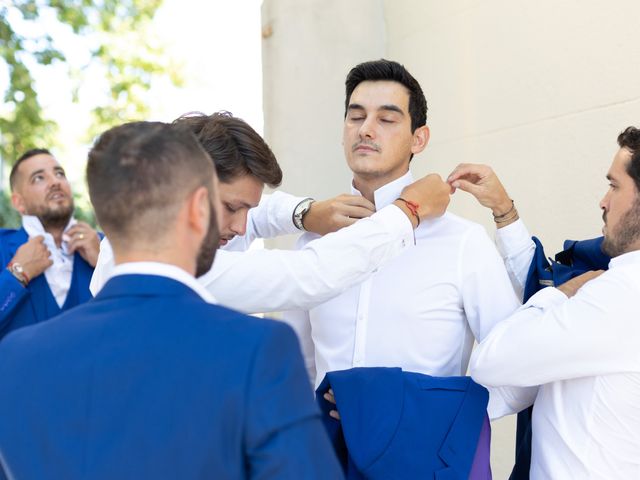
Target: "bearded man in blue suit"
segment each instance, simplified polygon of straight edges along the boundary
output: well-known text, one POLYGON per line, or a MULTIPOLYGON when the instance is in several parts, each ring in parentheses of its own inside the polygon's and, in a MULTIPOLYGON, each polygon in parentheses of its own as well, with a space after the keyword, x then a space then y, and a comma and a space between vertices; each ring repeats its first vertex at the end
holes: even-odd
POLYGON ((24 153, 15 163, 10 174, 11 198, 13 207, 21 214, 22 224, 20 229, 0 229, 0 265, 6 266, 0 273, 0 338, 15 329, 44 321, 93 298, 88 288, 98 256, 100 240, 96 231, 86 223, 77 221, 73 218, 74 204, 71 189, 63 168, 47 149, 33 149, 24 153))
POLYGON ((0 478, 77 479, 147 478, 286 479, 341 478, 341 473, 313 403, 295 333, 285 324, 246 316, 212 304, 208 294, 194 279, 194 274, 209 270, 219 238, 216 216, 219 201, 213 164, 191 133, 165 124, 140 122, 114 128, 101 136, 89 154, 87 173, 90 196, 101 225, 111 241, 117 265, 113 275, 95 299, 52 320, 13 332, 0 343, 0 412, 12 412, 0 421, 0 478))

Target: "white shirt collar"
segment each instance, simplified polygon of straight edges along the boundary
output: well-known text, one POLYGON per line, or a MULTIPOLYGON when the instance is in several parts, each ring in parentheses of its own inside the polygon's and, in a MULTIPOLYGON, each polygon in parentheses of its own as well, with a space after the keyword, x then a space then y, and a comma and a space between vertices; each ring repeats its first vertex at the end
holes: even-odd
POLYGON ((609 268, 617 267, 628 264, 640 263, 640 250, 636 250, 618 256, 611 259, 609 264, 609 268))
MULTIPOLYGON (((22 225, 29 237, 33 237, 41 235, 45 238, 45 244, 50 248, 57 248, 53 236, 45 230, 41 222, 38 217, 30 215, 22 215, 22 225)), ((68 255, 67 247, 68 243, 65 239, 66 235, 63 235, 63 239, 60 248, 65 255, 68 255)), ((71 227, 77 223, 76 219, 72 217, 65 228, 64 232, 68 231, 71 227)))
MULTIPOLYGON (((386 184, 374 191, 374 201, 376 208, 378 211, 390 204, 398 198, 403 188, 413 182, 413 176, 409 170, 407 173, 397 179, 386 184)), ((362 195, 361 192, 356 189, 352 181, 351 188, 352 195, 362 195)))
POLYGON ((205 301, 212 304, 218 303, 214 297, 192 276, 182 269, 174 265, 158 262, 126 262, 128 263, 119 264, 115 266, 110 278, 120 275, 135 274, 141 274, 161 276, 169 278, 179 282, 190 288, 196 293, 205 301))

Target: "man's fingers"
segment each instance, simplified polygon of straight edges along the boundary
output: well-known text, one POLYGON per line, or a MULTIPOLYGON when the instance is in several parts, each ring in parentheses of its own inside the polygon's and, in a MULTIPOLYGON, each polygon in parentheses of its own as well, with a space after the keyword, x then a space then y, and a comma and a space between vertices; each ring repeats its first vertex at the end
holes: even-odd
POLYGON ((465 176, 474 175, 480 177, 484 177, 489 169, 486 165, 476 164, 472 164, 462 163, 457 166, 451 173, 447 178, 447 182, 451 183, 465 176))
POLYGON ((471 194, 477 196, 482 189, 482 187, 478 186, 472 182, 464 179, 458 179, 451 184, 453 188, 462 190, 471 194))
MULTIPOLYGON (((334 394, 332 389, 329 389, 323 396, 325 400, 335 405, 336 403, 334 394)), ((338 411, 336 410, 330 410, 329 415, 333 418, 337 420, 340 420, 340 416, 338 411)))
POLYGON ((348 217, 356 219, 365 218, 370 216, 375 212, 367 208, 360 206, 353 206, 347 205, 343 210, 342 214, 348 217))
POLYGON ((326 392, 325 392, 323 396, 325 400, 329 401, 331 403, 336 404, 335 398, 333 393, 332 389, 330 389, 326 392))

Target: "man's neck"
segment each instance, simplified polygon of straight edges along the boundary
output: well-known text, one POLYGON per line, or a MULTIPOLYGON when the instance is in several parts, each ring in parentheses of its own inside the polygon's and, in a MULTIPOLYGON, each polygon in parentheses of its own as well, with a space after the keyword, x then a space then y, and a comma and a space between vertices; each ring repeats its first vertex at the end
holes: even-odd
POLYGON ((62 239, 65 228, 66 225, 62 227, 58 226, 51 226, 43 225, 44 230, 52 236, 57 247, 60 248, 62 243, 62 239))
POLYGON ((375 191, 407 174, 408 170, 392 176, 372 176, 370 177, 354 174, 353 185, 362 195, 366 199, 375 204, 375 191))

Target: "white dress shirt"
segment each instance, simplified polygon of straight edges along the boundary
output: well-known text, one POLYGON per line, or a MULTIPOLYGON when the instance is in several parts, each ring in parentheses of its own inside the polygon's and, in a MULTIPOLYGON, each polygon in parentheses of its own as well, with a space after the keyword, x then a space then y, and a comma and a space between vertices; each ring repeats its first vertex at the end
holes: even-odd
POLYGON ((476 349, 471 360, 471 374, 476 381, 491 386, 539 386, 533 413, 533 434, 531 479, 640 479, 640 336, 637 300, 640 296, 640 250, 611 259, 608 271, 586 284, 570 300, 556 288, 548 287, 537 293, 514 315, 498 325, 476 349))
MULTIPOLYGON (((56 244, 52 235, 45 231, 40 221, 36 216, 24 215, 22 218, 22 225, 30 238, 41 235, 44 237, 44 244, 51 254, 50 258, 53 264, 47 268, 44 272, 45 277, 51 291, 60 309, 64 305, 72 280, 74 258, 73 253, 69 253, 68 248, 68 243, 65 238, 66 236, 63 232, 63 237, 60 248, 56 244)), ((65 232, 75 224, 76 220, 72 217, 63 231, 65 232)))
MULTIPOLYGON (((309 332, 305 324, 310 324, 315 352, 316 386, 321 382, 326 372, 364 366, 401 367, 405 370, 438 376, 454 376, 465 375, 474 339, 482 340, 494 325, 514 312, 519 305, 501 259, 483 227, 446 212, 443 217, 422 222, 415 232, 416 246, 379 268, 372 276, 333 299, 307 312, 288 312, 285 317, 297 332, 309 332)), ((377 209, 385 207, 398 198, 403 187, 414 181, 409 173, 374 192, 377 209)), ((305 234, 300 242, 307 248, 318 242, 314 234, 305 234)), ((306 348, 310 344, 303 337, 301 343, 306 348)), ((344 261, 349 262, 351 257, 345 256, 344 261)))
MULTIPOLYGON (((294 308, 308 308, 332 297, 351 285, 360 282, 386 261, 413 247, 413 231, 411 223, 405 214, 395 206, 391 205, 381 211, 349 227, 325 236, 322 240, 300 251, 270 250, 259 250, 244 252, 218 250, 212 269, 198 280, 221 304, 246 313, 268 312, 294 308)), ((256 232, 290 233, 292 224, 291 213, 298 202, 290 203, 268 200, 267 206, 262 202, 258 208, 267 208, 269 213, 251 211, 252 218, 262 219, 248 222, 256 232)), ((109 277, 114 264, 113 253, 106 237, 101 244, 101 250, 90 288, 94 296, 109 277)))
POLYGON ((519 298, 523 298, 528 272, 535 253, 535 245, 528 230, 520 218, 517 221, 507 226, 496 230, 496 244, 502 257, 513 286, 519 298))

